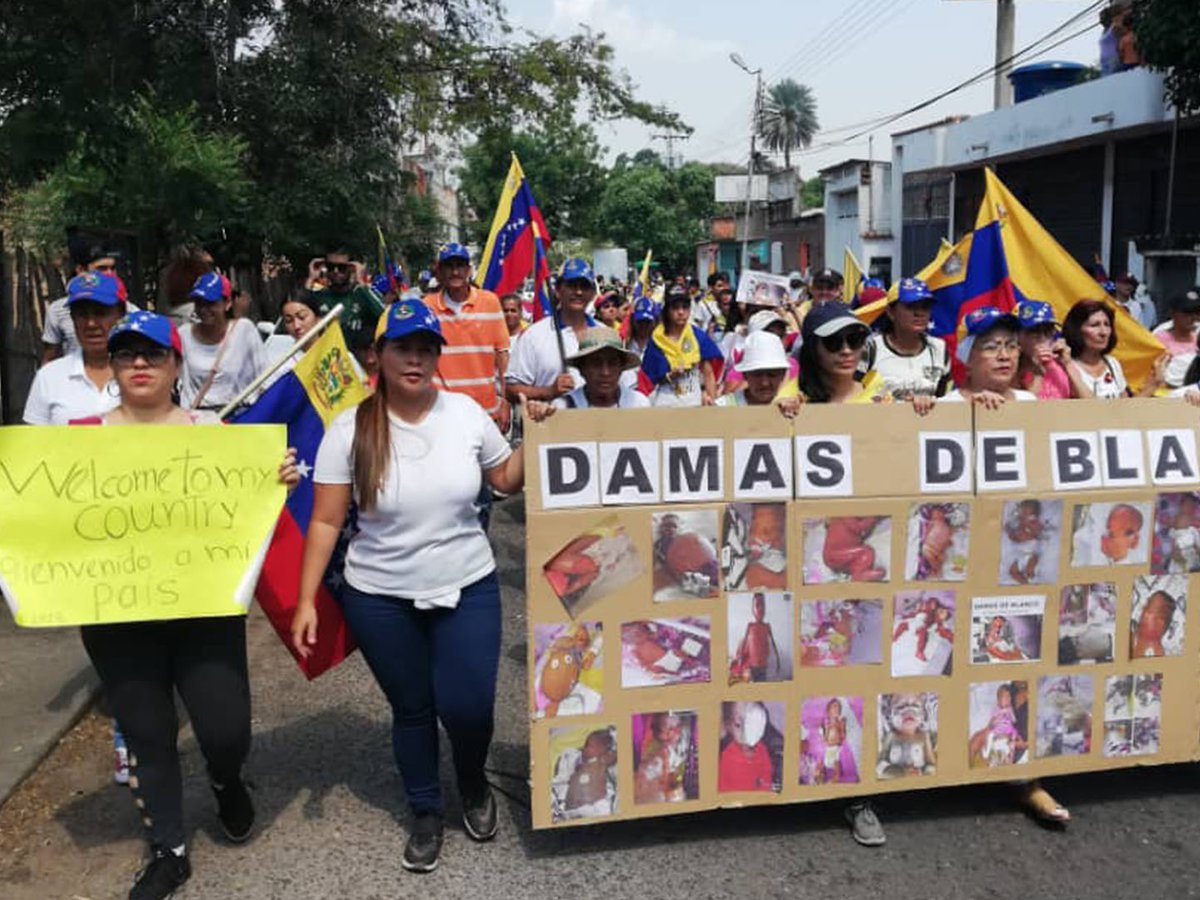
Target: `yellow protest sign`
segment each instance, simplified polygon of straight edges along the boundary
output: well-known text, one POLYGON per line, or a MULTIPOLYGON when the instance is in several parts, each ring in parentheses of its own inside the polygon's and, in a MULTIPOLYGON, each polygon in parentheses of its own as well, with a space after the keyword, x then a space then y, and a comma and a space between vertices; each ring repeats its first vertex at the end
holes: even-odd
POLYGON ((277 474, 287 441, 282 425, 220 427, 158 426, 92 427, 0 427, 0 586, 19 626, 41 627, 245 614, 265 550, 287 493, 277 474))

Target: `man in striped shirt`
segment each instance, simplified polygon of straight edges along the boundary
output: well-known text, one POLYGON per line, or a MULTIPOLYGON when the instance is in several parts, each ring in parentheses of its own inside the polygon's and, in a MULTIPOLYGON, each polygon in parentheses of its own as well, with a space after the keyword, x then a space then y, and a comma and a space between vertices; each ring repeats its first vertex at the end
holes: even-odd
POLYGON ((509 337, 500 303, 496 295, 472 285, 470 254, 466 247, 458 243, 449 243, 440 248, 435 275, 440 288, 422 299, 438 317, 446 343, 442 350, 436 383, 444 389, 465 394, 476 400, 493 419, 502 432, 508 431, 511 412, 510 407, 502 394, 509 353, 509 337))

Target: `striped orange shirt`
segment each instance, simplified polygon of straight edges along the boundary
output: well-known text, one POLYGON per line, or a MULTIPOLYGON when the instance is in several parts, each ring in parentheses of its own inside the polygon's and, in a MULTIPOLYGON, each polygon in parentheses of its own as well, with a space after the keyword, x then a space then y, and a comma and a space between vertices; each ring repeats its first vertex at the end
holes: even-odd
POLYGON ((471 396, 490 416, 499 412, 500 402, 497 385, 497 353, 509 351, 509 337, 498 298, 494 293, 472 286, 468 296, 457 312, 447 304, 442 291, 427 295, 423 300, 439 319, 446 342, 439 363, 437 383, 441 388, 471 396))

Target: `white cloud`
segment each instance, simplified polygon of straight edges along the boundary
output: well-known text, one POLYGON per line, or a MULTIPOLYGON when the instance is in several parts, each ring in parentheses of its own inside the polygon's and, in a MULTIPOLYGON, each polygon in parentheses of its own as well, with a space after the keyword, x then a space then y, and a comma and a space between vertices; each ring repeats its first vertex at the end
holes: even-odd
POLYGON ((553 0, 551 29, 560 33, 574 30, 581 24, 605 33, 607 41, 616 49, 619 61, 635 57, 652 57, 661 64, 668 61, 693 63, 704 62, 727 55, 734 47, 730 42, 687 34, 666 21, 654 19, 628 5, 606 0, 553 0))

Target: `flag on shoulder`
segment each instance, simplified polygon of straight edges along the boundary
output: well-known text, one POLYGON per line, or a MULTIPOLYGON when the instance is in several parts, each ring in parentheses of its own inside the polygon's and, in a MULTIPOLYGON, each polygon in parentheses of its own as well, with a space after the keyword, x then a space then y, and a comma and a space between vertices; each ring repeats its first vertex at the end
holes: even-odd
POLYGON ((299 658, 291 644, 291 622, 297 605, 302 553, 313 505, 312 468, 325 430, 338 415, 358 405, 369 394, 354 366, 339 323, 335 320, 295 363, 293 369, 276 380, 256 401, 233 420, 240 424, 274 423, 287 425, 288 446, 296 448, 301 481, 289 497, 273 534, 256 591, 256 598, 284 644, 309 680, 332 668, 354 651, 355 645, 335 597, 341 586, 346 546, 353 531, 353 515, 348 519, 317 595, 318 642, 309 658, 299 658))

